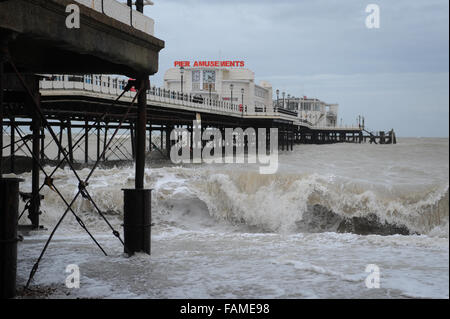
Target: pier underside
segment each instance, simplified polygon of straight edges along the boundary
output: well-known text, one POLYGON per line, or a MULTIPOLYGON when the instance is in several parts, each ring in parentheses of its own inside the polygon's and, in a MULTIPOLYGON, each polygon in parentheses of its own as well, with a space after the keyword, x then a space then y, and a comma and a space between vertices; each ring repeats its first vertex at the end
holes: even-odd
MULTIPOLYGON (((80 4, 80 29, 70 29, 66 27, 66 7, 75 2, 68 0, 5 0, 0 2, 0 37, 4 47, 7 41, 10 56, 19 70, 31 73, 95 74, 121 74, 131 76, 155 74, 158 70, 158 53, 164 46, 164 42, 150 35, 129 26, 80 4)), ((4 72, 10 72, 10 67, 6 64, 4 72)))

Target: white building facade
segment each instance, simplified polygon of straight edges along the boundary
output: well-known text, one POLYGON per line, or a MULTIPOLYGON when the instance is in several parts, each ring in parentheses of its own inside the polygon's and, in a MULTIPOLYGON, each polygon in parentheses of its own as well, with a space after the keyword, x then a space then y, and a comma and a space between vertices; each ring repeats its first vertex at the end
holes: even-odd
POLYGON ((308 123, 313 126, 324 127, 338 127, 338 112, 339 104, 328 104, 316 98, 309 98, 305 96, 300 98, 296 97, 292 97, 278 97, 274 102, 274 107, 281 108, 296 112, 300 120, 308 123))
POLYGON ((167 90, 181 92, 206 99, 210 99, 228 102, 232 101, 233 105, 243 105, 248 113, 270 111, 273 109, 272 98, 273 93, 271 84, 263 80, 258 84, 255 83, 255 75, 251 70, 243 68, 203 67, 190 67, 185 69, 177 68, 172 68, 166 71, 164 78, 164 88, 167 90))

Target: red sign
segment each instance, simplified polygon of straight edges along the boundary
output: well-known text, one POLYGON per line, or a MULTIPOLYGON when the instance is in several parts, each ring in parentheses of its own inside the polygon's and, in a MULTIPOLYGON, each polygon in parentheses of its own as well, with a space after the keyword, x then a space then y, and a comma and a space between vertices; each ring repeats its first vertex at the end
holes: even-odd
POLYGON ((245 67, 245 62, 243 61, 193 61, 193 63, 190 62, 192 61, 175 61, 174 64, 175 67, 228 67, 245 67))

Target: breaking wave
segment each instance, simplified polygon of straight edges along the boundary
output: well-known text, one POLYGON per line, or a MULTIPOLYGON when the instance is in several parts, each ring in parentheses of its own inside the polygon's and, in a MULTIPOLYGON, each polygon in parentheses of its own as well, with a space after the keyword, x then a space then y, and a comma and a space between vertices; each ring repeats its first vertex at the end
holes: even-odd
MULTIPOLYGON (((390 186, 361 179, 332 175, 282 172, 272 175, 261 175, 256 171, 247 170, 243 167, 216 166, 200 166, 196 167, 166 167, 146 169, 146 185, 153 190, 152 198, 153 218, 156 227, 184 230, 211 230, 289 233, 316 232, 347 232, 365 235, 370 234, 390 235, 395 234, 423 234, 436 237, 449 237, 449 205, 448 180, 426 184, 420 183, 413 184, 401 183, 390 186)), ((129 167, 98 169, 90 182, 88 189, 98 206, 117 227, 121 227, 123 210, 123 188, 134 187, 134 167, 129 167)), ((44 188, 42 193, 45 198, 42 204, 42 222, 49 228, 56 224, 66 206, 52 190, 44 188)), ((73 207, 88 226, 100 230, 109 230, 96 212, 94 206, 84 199, 78 199, 73 207)), ((66 199, 72 199, 78 189, 73 173, 67 169, 56 172, 55 183, 66 199)), ((66 224, 67 228, 76 229, 76 220, 69 215, 66 224)), ((21 187, 30 188, 30 172, 22 175, 26 181, 21 187)), ((77 171, 82 178, 89 174, 89 169, 77 171)), ((26 212, 22 220, 26 219, 26 212)))
POLYGON ((218 219, 226 220, 232 223, 251 225, 270 232, 312 232, 327 231, 350 232, 361 234, 409 234, 414 233, 448 237, 449 204, 448 193, 448 184, 444 187, 434 186, 416 193, 410 190, 365 188, 364 185, 317 175, 272 175, 266 176, 251 172, 209 174, 198 186, 197 196, 205 202, 211 214, 218 219))

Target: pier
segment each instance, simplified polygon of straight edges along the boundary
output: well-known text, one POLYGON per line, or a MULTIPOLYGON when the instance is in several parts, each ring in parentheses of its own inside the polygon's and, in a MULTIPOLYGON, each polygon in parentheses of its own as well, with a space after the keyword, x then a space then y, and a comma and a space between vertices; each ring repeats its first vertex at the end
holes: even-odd
MULTIPOLYGON (((80 198, 90 201, 105 223, 111 226, 89 192, 89 179, 100 164, 109 160, 129 160, 135 162, 135 189, 125 190, 125 228, 123 241, 118 230, 111 227, 112 233, 124 247, 124 251, 131 255, 139 250, 150 254, 151 192, 144 188, 144 173, 146 153, 155 149, 168 158, 173 142, 169 137, 174 128, 185 128, 193 135, 193 121, 201 120, 202 130, 217 128, 223 131, 227 128, 266 128, 268 140, 270 128, 278 129, 279 150, 292 151, 295 144, 369 143, 384 144, 396 144, 395 132, 369 132, 361 125, 353 127, 319 126, 302 118, 298 112, 277 104, 262 108, 251 108, 247 105, 212 98, 198 99, 194 94, 152 86, 148 78, 157 72, 159 53, 164 47, 164 42, 154 36, 154 21, 143 14, 143 0, 136 0, 136 10, 114 1, 90 0, 78 0, 82 24, 80 29, 66 29, 67 7, 75 1, 67 0, 3 0, 0 6, 0 174, 18 173, 19 153, 29 158, 32 174, 32 191, 28 194, 12 191, 17 200, 19 195, 27 203, 19 216, 27 212, 31 224, 25 226, 37 230, 42 227, 39 220, 41 201, 40 189, 48 186, 61 197, 65 204, 61 217, 38 260, 31 271, 29 285, 57 228, 67 214, 72 214, 102 253, 107 254, 72 208, 75 201, 80 198), (67 165, 78 181, 78 192, 74 198, 65 198, 59 193, 57 184, 52 177, 57 169, 67 165), (76 169, 80 163, 90 166, 91 172, 84 181, 79 177, 76 169), (56 166, 51 174, 46 173, 42 167, 49 160, 56 166), (89 140, 94 135, 97 142, 94 150, 90 149, 89 140), (51 155, 47 147, 53 143, 58 151, 51 155), (3 139, 9 134, 9 143, 3 146, 3 139), (67 146, 63 146, 63 135, 67 136, 67 146), (82 153, 82 160, 76 158, 75 152, 82 153), (124 146, 129 144, 130 154, 124 146)), ((17 228, 17 203, 6 205, 6 195, 2 196, 0 206, 7 209, 0 214, 10 214, 15 218, 0 218, 2 229, 17 228)), ((12 256, 10 245, 17 245, 16 231, 6 233, 9 237, 0 236, 0 256, 4 261, 6 250, 12 256)), ((8 194, 21 181, 2 178, 2 194, 8 194)), ((12 297, 10 292, 1 296, 12 297)))

